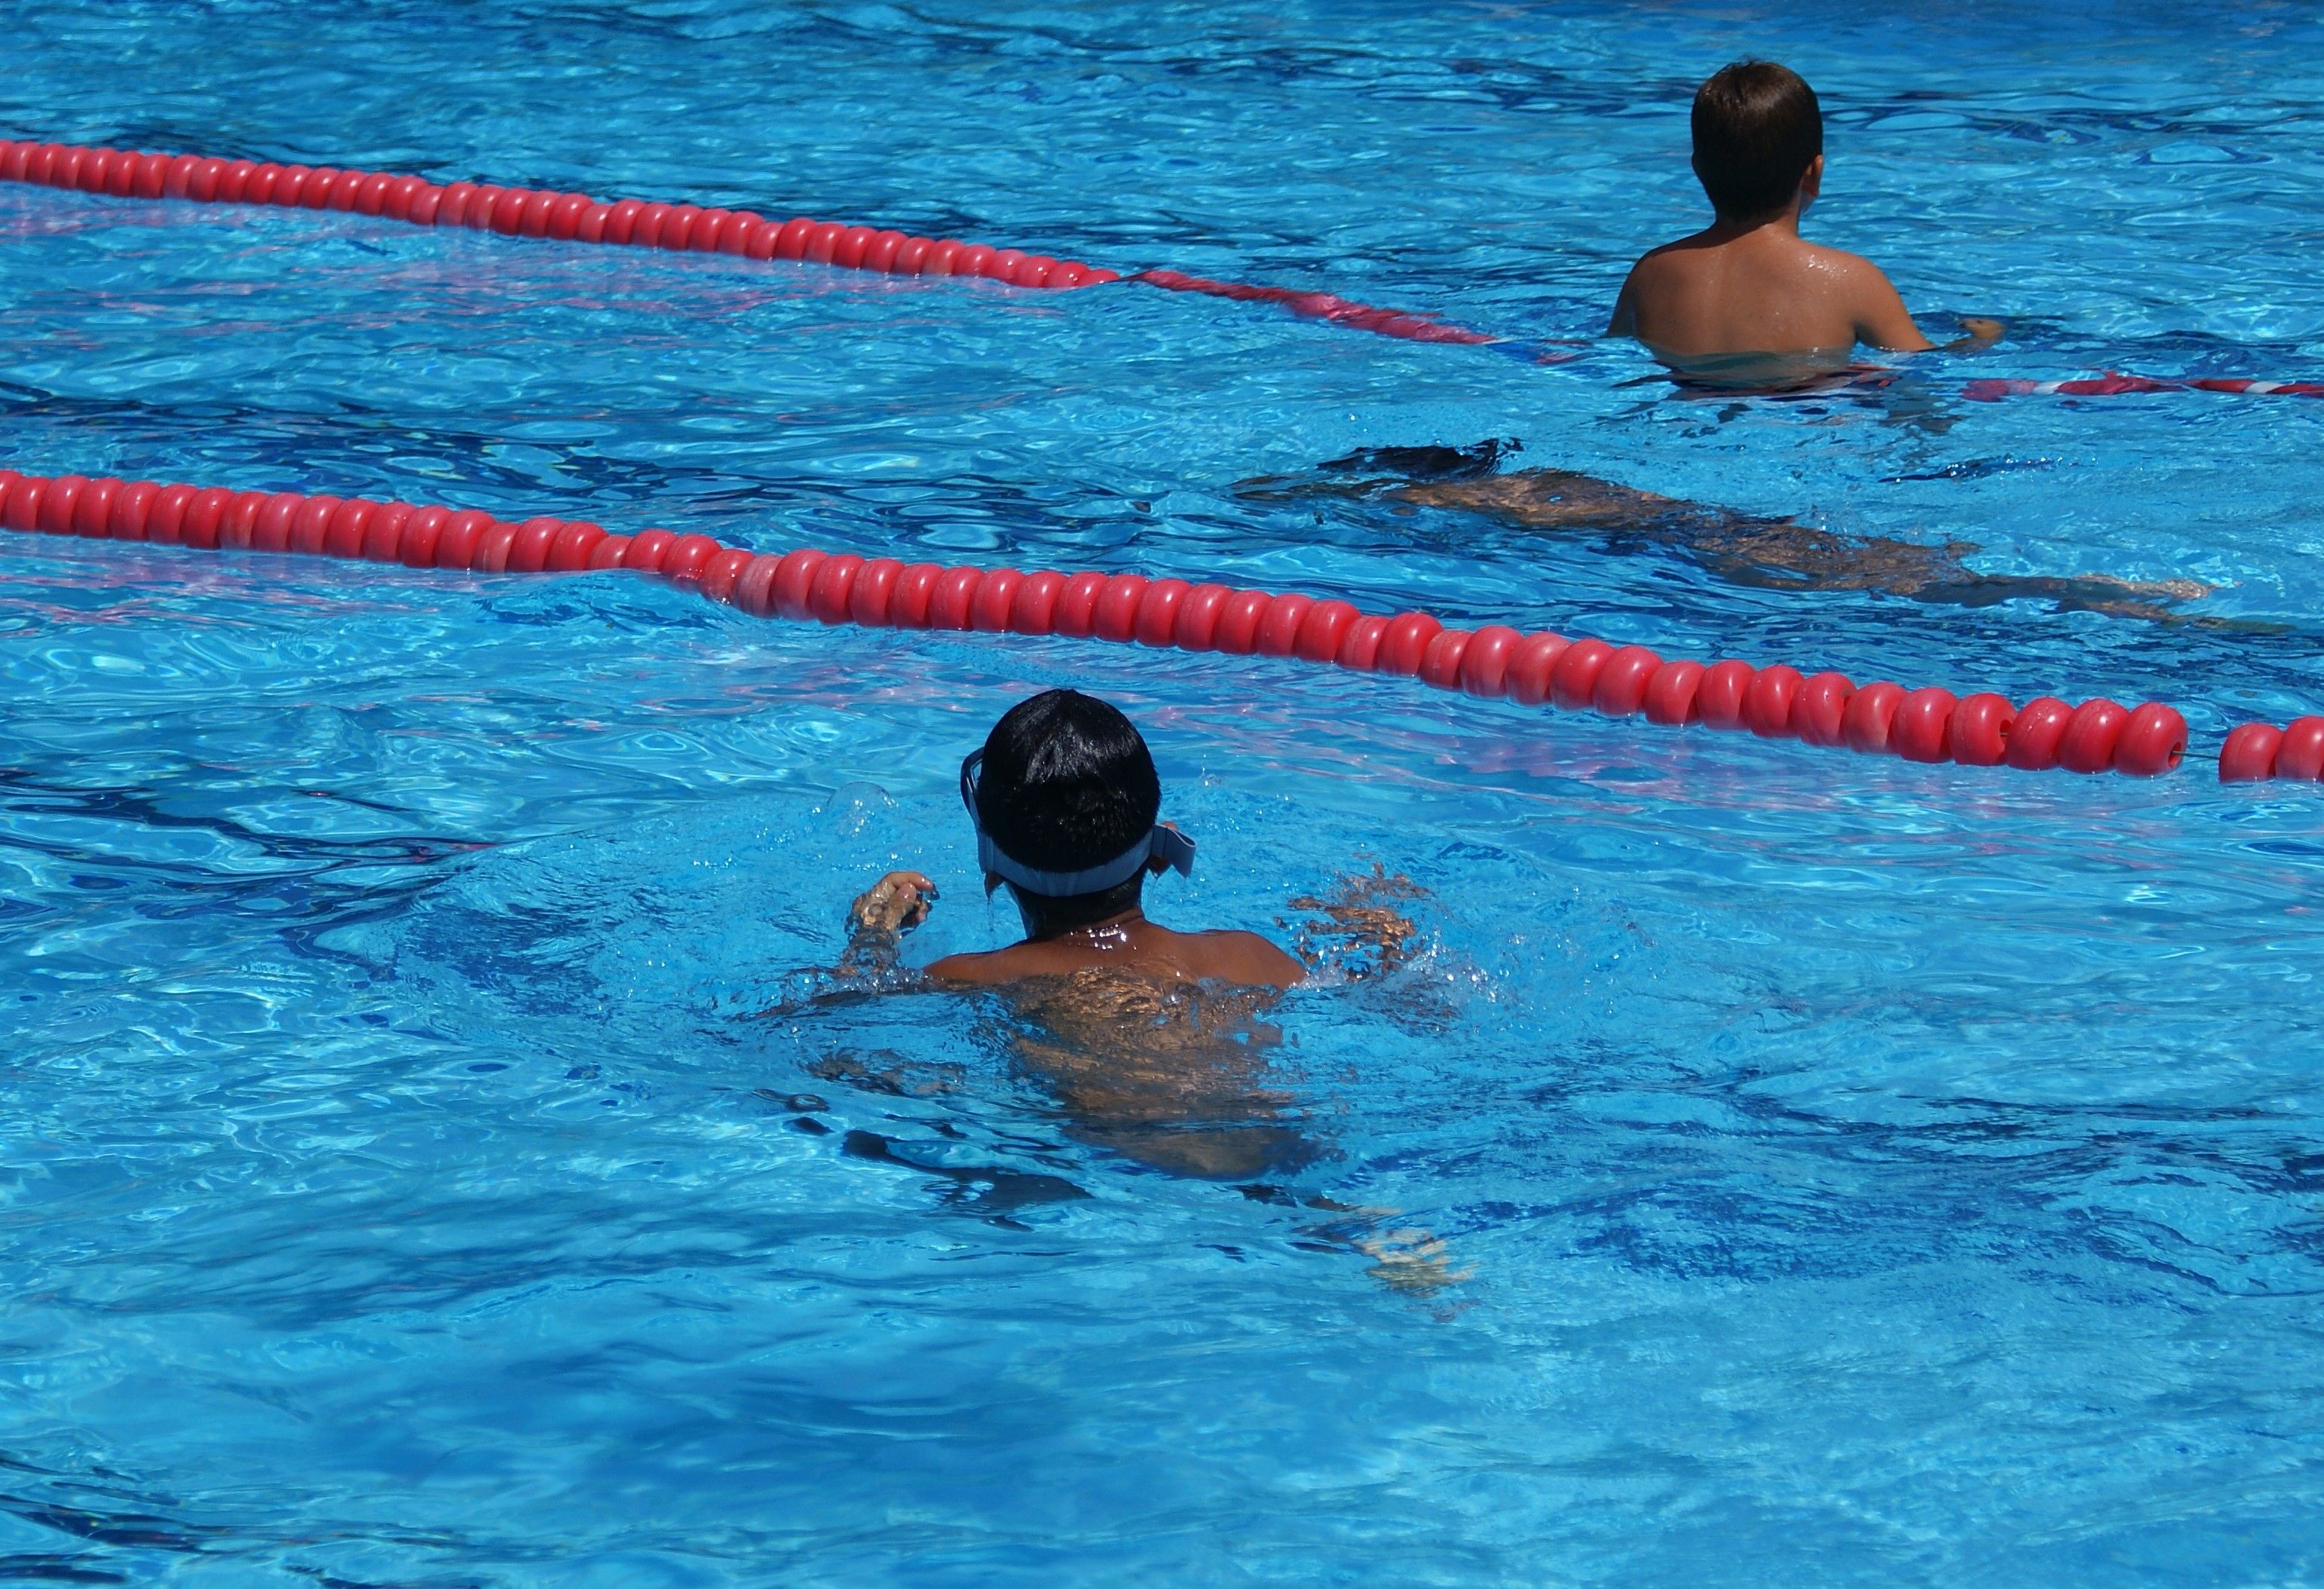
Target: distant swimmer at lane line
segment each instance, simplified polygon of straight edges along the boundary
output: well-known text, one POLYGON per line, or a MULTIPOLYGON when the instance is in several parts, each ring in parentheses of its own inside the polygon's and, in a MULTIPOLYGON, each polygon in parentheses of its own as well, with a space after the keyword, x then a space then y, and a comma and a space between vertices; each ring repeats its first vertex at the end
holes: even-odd
MULTIPOLYGON (((1745 390, 1794 386, 1852 370, 1858 344, 1905 354, 1932 349, 1881 269, 1858 255, 1809 243, 1800 236, 1800 217, 1821 193, 1824 166, 1821 112, 1814 92, 1797 74, 1772 62, 1744 60, 1724 68, 1702 86, 1692 107, 1692 167, 1716 212, 1709 228, 1653 250, 1633 266, 1617 300, 1608 335, 1635 337, 1687 384, 1745 390)), ((1964 336, 1948 350, 1973 350, 1989 345, 2003 334, 1999 321, 1963 317, 1964 336)))

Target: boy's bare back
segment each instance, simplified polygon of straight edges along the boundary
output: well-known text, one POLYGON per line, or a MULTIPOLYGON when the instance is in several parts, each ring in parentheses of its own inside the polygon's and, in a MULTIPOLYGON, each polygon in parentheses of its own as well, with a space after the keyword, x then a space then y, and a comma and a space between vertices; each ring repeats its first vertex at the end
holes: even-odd
MULTIPOLYGON (((1819 195, 1824 170, 1821 111, 1812 89, 1799 76, 1775 63, 1746 60, 1724 69, 1702 85, 1692 109, 1693 168, 1717 213, 1712 226, 1653 251, 1634 265, 1617 300, 1609 334, 1632 337, 1691 382, 1742 387, 1778 386, 1848 369, 1858 343, 1903 353, 1930 349, 1893 285, 1877 266, 1858 256, 1807 242, 1799 236, 1800 217, 1819 195)), ((1969 328, 1981 342, 2000 330, 1981 321, 1969 328)))
POLYGON ((1878 268, 1860 256, 1809 243, 1798 236, 1795 213, 1744 229, 1726 221, 1649 253, 1634 266, 1616 303, 1610 333, 1637 337, 1666 362, 1682 368, 1747 355, 1775 356, 1845 368, 1858 343, 1897 351, 1920 351, 1932 346, 1919 331, 1896 291, 1878 268))

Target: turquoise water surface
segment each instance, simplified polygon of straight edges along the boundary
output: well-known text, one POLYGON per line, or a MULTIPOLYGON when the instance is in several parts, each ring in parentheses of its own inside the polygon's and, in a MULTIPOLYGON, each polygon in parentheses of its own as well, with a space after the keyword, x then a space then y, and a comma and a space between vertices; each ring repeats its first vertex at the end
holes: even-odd
MULTIPOLYGON (((632 576, 505 579, 0 536, 0 1576, 25 1582, 402 1585, 1074 1583, 2292 1584, 2324 1578, 2323 806, 2316 790, 1931 767, 1449 697, 1406 681, 1063 641, 841 631, 756 620, 632 576), (955 769, 1012 700, 1061 682, 1102 693, 1142 724, 1203 865, 1148 893, 1161 919, 1298 935, 1350 873, 1405 876, 1421 950, 1407 965, 1295 993, 1236 1061, 1264 1104, 1212 1122, 1233 1172, 1204 1177, 1097 1128, 1044 1082, 1005 1006, 929 991, 825 998, 844 901, 891 864, 927 869, 945 893, 910 958, 1008 941, 1014 913, 980 898, 955 769)), ((1886 390, 1803 402, 1688 400, 1619 346, 1549 368, 1485 349, 1407 344, 1129 284, 1062 294, 432 232, 346 215, 134 202, 0 186, 0 465, 409 499, 934 559, 1195 577, 1950 688, 2179 703, 2209 752, 2228 725, 2324 707, 2317 402, 2204 395, 1964 402, 1969 376, 2323 374, 2324 24, 2299 5, 1389 5, 123 4, 1 7, 0 134, 401 170, 809 214, 1341 293, 1529 338, 1592 338, 1631 256, 1700 219, 1684 151, 1691 85, 1747 51, 1796 64, 1824 96, 1831 172, 1810 233, 1879 258, 1932 332, 1981 312, 2013 328, 1990 355, 1913 360, 1886 390), (1404 499, 1328 459, 1493 439, 1511 456, 1707 506, 1562 530, 1404 499), (2210 596, 2154 606, 1873 578, 1765 579, 1725 553, 1716 509, 1797 522, 1896 561, 1944 546, 1979 576, 2198 581, 2210 596)))

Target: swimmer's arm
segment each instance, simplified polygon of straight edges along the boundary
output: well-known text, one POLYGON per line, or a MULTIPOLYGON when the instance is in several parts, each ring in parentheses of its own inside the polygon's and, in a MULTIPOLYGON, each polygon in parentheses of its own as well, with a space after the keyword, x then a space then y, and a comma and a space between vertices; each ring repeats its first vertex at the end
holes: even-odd
POLYGON ((1859 279, 1855 322, 1858 341, 1884 350, 1906 353, 1928 351, 1936 346, 1918 328, 1895 287, 1877 266, 1860 259, 1857 263, 1859 279))
POLYGON ((892 972, 898 964, 902 936, 926 920, 939 892, 932 881, 918 872, 899 871, 888 873, 851 904, 847 912, 851 936, 835 968, 844 974, 892 972))

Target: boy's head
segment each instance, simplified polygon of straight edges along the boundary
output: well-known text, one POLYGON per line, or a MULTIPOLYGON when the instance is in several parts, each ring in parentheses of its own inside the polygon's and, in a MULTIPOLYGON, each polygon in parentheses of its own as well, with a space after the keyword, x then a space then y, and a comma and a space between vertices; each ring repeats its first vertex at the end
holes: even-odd
POLYGON ((1813 90, 1795 73, 1773 62, 1746 59, 1725 67, 1704 83, 1695 97, 1692 115, 1693 169, 1721 220, 1752 220, 1775 214, 1789 205, 1823 148, 1821 109, 1813 90))
POLYGON ((999 719, 981 753, 964 769, 964 789, 982 833, 1018 877, 1003 873, 1032 928, 1063 929, 1117 915, 1139 902, 1161 800, 1158 779, 1150 753, 1138 730, 1113 706, 1069 689, 1055 689, 1022 701, 999 719), (1051 892, 1065 874, 1099 873, 1138 855, 1127 875, 1081 892, 1051 892))

